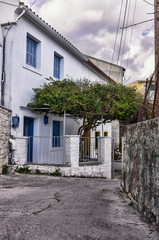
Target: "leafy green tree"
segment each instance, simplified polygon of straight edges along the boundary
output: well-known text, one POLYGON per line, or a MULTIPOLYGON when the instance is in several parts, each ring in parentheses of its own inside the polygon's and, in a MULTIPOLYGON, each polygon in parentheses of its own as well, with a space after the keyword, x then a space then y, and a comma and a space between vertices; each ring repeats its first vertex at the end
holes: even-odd
POLYGON ((34 88, 34 96, 31 103, 28 104, 28 107, 35 111, 41 111, 50 112, 54 114, 63 115, 65 110, 69 114, 75 119, 82 119, 83 123, 78 130, 78 134, 84 135, 92 128, 97 126, 101 124, 101 114, 103 117, 103 123, 106 123, 108 121, 117 119, 120 120, 128 120, 131 115, 139 109, 141 100, 139 95, 134 88, 130 88, 119 84, 109 84, 109 85, 98 83, 93 83, 87 80, 80 80, 76 81, 65 79, 61 81, 50 78, 41 88, 34 88))

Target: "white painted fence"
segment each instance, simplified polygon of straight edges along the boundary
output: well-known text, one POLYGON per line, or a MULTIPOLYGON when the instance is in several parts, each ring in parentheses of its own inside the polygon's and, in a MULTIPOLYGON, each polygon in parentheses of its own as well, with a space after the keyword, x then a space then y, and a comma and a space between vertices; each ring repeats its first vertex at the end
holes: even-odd
MULTIPOLYGON (((65 136, 64 141, 64 157, 65 161, 63 165, 55 163, 55 161, 52 161, 52 166, 49 161, 49 166, 46 157, 46 162, 41 163, 43 164, 37 164, 33 159, 33 163, 31 164, 27 162, 27 149, 28 147, 26 143, 27 139, 26 137, 22 138, 17 138, 15 139, 16 143, 16 149, 14 152, 14 161, 15 165, 23 166, 23 165, 27 164, 32 171, 36 171, 38 168, 41 172, 46 173, 50 173, 56 171, 56 169, 60 170, 62 174, 62 176, 74 176, 78 177, 82 176, 87 177, 105 177, 110 179, 112 176, 111 169, 112 171, 111 150, 111 138, 107 137, 99 137, 98 142, 98 162, 90 164, 84 163, 79 163, 79 146, 80 136, 75 136, 71 135, 69 136, 65 136)), ((49 147, 45 146, 47 147, 47 151, 49 151, 49 147)))

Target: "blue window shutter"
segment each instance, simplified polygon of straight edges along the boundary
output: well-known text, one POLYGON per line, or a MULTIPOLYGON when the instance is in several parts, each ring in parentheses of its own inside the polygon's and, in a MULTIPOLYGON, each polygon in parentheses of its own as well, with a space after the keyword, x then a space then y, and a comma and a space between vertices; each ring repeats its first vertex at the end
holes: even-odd
POLYGON ((27 47, 26 58, 26 62, 27 64, 32 66, 36 68, 36 59, 37 55, 36 57, 37 53, 37 42, 36 42, 32 39, 28 37, 27 38, 27 47))
POLYGON ((53 136, 52 143, 52 147, 60 147, 60 121, 53 121, 53 136))
POLYGON ((55 54, 54 57, 54 77, 58 79, 60 79, 60 66, 61 68, 60 64, 61 58, 55 54))

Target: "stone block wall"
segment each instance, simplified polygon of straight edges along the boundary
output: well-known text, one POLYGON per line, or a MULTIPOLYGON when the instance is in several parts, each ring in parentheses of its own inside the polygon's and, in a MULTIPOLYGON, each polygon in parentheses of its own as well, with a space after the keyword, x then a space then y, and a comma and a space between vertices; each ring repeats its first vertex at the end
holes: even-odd
POLYGON ((0 175, 2 171, 2 166, 8 163, 9 149, 9 140, 10 136, 11 120, 11 111, 7 109, 3 108, 5 107, 0 106, 0 175))
POLYGON ((126 193, 133 201, 135 205, 139 211, 149 222, 159 224, 159 118, 127 126, 126 131, 125 139, 123 139, 123 159, 122 188, 124 193, 126 193))

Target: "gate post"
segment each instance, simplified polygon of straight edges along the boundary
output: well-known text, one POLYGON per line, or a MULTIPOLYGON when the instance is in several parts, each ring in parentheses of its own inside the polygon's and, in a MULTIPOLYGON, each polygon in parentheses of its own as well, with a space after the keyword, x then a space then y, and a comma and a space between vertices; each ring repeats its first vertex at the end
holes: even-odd
POLYGON ((112 169, 111 152, 111 143, 112 139, 109 137, 99 137, 98 142, 98 161, 101 163, 105 166, 105 169, 107 173, 107 178, 110 178, 111 180, 112 175, 111 173, 112 169))
POLYGON ((13 162, 17 165, 23 165, 27 163, 27 159, 28 143, 28 137, 16 137, 15 139, 16 149, 14 150, 13 157, 13 162))
POLYGON ((69 135, 65 136, 65 155, 66 163, 68 163, 69 164, 71 168, 71 172, 77 173, 79 166, 79 140, 80 136, 76 135, 70 135, 68 136, 69 135))

